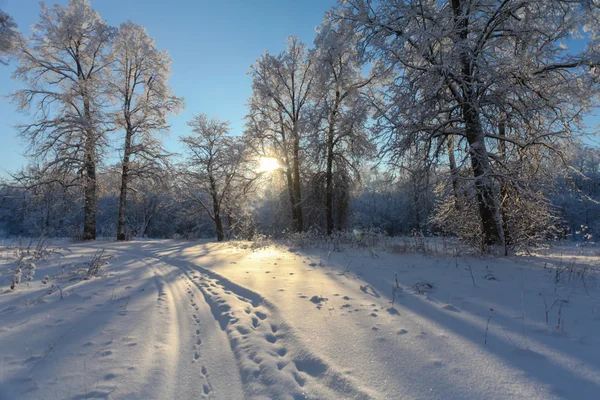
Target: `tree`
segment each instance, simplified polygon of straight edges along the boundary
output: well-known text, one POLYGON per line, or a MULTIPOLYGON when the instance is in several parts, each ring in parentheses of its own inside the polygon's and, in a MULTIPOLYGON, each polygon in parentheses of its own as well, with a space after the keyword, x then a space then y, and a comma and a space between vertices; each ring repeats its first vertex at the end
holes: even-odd
POLYGON ((107 122, 105 112, 108 100, 106 79, 112 62, 109 56, 109 49, 116 31, 105 23, 87 0, 70 0, 67 8, 56 5, 51 8, 42 3, 40 19, 34 26, 33 34, 19 46, 19 65, 14 75, 24 83, 25 88, 14 93, 13 98, 21 111, 33 110, 34 122, 21 127, 21 133, 31 144, 31 157, 44 162, 44 169, 61 169, 73 171, 81 178, 84 189, 84 217, 83 240, 94 240, 96 235, 97 192, 96 171, 98 160, 106 143, 107 122))
POLYGON ((17 29, 17 25, 11 16, 0 10, 0 63, 5 65, 8 63, 4 57, 11 54, 17 45, 17 42, 19 38, 19 34, 17 29))
POLYGON ((289 37, 287 43, 287 49, 276 57, 266 52, 256 61, 251 70, 253 94, 249 101, 249 112, 247 116, 247 136, 251 145, 258 154, 265 156, 276 156, 285 174, 295 231, 301 232, 304 228, 302 202, 301 164, 302 160, 301 153, 302 143, 312 128, 309 109, 315 72, 311 61, 307 53, 306 46, 295 37, 289 37))
POLYGON ((417 0, 348 0, 341 8, 336 17, 353 22, 356 31, 366 43, 366 55, 377 62, 381 71, 391 71, 385 88, 378 97, 378 130, 392 151, 403 151, 423 141, 436 157, 448 137, 455 137, 467 146, 471 174, 477 199, 477 206, 485 244, 503 244, 505 239, 499 199, 499 185, 502 143, 519 148, 534 148, 548 150, 560 157, 560 141, 569 141, 578 130, 577 123, 597 93, 594 70, 597 62, 597 10, 591 1, 550 0, 543 2, 527 0, 480 1, 454 0, 425 2, 417 0), (569 49, 565 43, 577 37, 584 26, 589 33, 589 42, 583 50, 569 49), (505 115, 514 128, 511 135, 502 135, 498 132, 505 115))
POLYGON ((126 132, 123 149, 122 169, 117 232, 117 240, 126 240, 126 211, 127 193, 132 173, 141 174, 150 172, 147 168, 135 171, 131 171, 134 159, 139 159, 138 165, 156 164, 166 157, 160 143, 154 135, 169 128, 166 122, 167 115, 179 112, 183 104, 183 100, 174 96, 167 82, 170 74, 170 60, 167 53, 157 49, 154 41, 148 35, 144 27, 128 22, 121 25, 113 47, 113 55, 115 62, 113 71, 114 79, 111 79, 111 89, 119 105, 119 109, 114 116, 116 124, 126 132))
POLYGON ((244 160, 244 146, 241 138, 228 136, 230 123, 209 118, 206 114, 197 114, 188 124, 192 129, 193 135, 184 137, 180 140, 188 152, 187 164, 182 175, 182 188, 188 199, 200 205, 214 222, 218 241, 224 240, 223 212, 227 207, 229 202, 236 201, 231 196, 238 181, 240 170, 244 160))
MULTIPOLYGON (((326 18, 315 39, 315 49, 310 53, 317 72, 316 86, 317 108, 320 115, 326 162, 325 178, 326 182, 326 216, 327 232, 330 236, 334 230, 334 171, 337 171, 337 178, 348 177, 350 170, 358 175, 360 159, 374 150, 373 146, 369 140, 365 126, 369 113, 369 104, 361 91, 374 80, 361 75, 362 64, 358 51, 357 37, 352 34, 351 26, 343 21, 332 22, 326 18)), ((340 195, 342 199, 346 194, 347 184, 340 184, 337 189, 342 189, 340 195)), ((345 183, 348 179, 337 179, 345 183)), ((340 212, 342 207, 337 207, 340 212)))

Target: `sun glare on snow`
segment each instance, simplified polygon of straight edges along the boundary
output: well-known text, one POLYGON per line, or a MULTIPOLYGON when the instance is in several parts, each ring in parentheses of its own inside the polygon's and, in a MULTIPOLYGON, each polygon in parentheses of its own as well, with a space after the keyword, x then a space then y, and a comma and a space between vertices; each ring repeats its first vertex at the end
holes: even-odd
POLYGON ((276 158, 266 157, 262 157, 264 158, 260 158, 258 172, 271 172, 276 170, 280 167, 279 163, 276 158))

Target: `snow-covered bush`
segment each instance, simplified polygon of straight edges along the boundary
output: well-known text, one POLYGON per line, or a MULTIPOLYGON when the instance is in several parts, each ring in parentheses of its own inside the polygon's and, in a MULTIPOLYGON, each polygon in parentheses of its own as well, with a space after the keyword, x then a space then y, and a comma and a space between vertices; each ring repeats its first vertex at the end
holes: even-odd
POLYGON ((272 243, 271 237, 267 235, 261 234, 256 234, 252 237, 250 246, 252 250, 257 250, 270 246, 272 243))
POLYGON ((33 281, 36 269, 36 265, 33 263, 22 263, 14 272, 12 277, 10 290, 14 290, 17 286, 23 282, 29 282, 33 281))
POLYGON ((13 290, 15 289, 17 285, 21 283, 22 276, 22 272, 21 268, 17 268, 12 278, 11 290, 13 290))
POLYGON ((109 260, 113 258, 113 256, 104 254, 105 249, 98 250, 93 256, 91 260, 87 263, 87 275, 90 277, 100 275, 101 269, 109 264, 109 260))
POLYGON ((361 249, 380 247, 385 247, 388 237, 384 231, 378 228, 359 229, 335 231, 329 236, 315 228, 312 228, 305 232, 295 232, 286 234, 286 244, 293 248, 326 248, 335 251, 342 251, 345 245, 352 248, 363 248, 361 249))
POLYGON ((33 263, 26 263, 23 267, 23 268, 25 271, 24 279, 26 279, 28 281, 32 281, 34 277, 36 268, 36 265, 33 263))
MULTIPOLYGON (((503 195, 500 207, 500 216, 504 233, 505 244, 508 250, 521 250, 536 246, 558 235, 560 222, 556 215, 556 211, 546 199, 541 192, 535 192, 527 188, 519 188, 511 182, 502 187, 503 195)), ((436 205, 434 212, 429 221, 432 227, 445 235, 455 236, 468 245, 482 252, 486 250, 481 219, 478 208, 475 191, 471 189, 459 194, 459 198, 453 193, 449 193, 441 198, 436 205)))

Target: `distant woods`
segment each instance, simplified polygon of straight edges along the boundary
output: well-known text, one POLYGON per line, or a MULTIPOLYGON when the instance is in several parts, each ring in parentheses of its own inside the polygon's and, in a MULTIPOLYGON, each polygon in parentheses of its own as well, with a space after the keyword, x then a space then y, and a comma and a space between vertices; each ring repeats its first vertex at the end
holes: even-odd
POLYGON ((12 56, 21 88, 10 96, 28 121, 18 128, 28 147, 31 163, 2 187, 0 194, 0 228, 8 235, 68 235, 89 241, 99 235, 125 240, 135 237, 184 237, 251 238, 259 234, 278 235, 315 229, 326 236, 343 229, 378 227, 393 235, 416 233, 454 235, 480 249, 498 245, 506 250, 569 234, 587 240, 600 231, 600 152, 582 144, 583 118, 598 106, 598 7, 590 1, 549 0, 543 4, 532 0, 423 2, 414 0, 344 1, 326 14, 311 48, 292 36, 281 54, 262 53, 250 69, 251 87, 243 135, 233 136, 228 123, 199 112, 188 122, 189 132, 177 132, 184 154, 168 154, 161 145, 161 133, 169 131, 168 118, 181 110, 185 103, 169 87, 170 57, 158 48, 144 28, 129 21, 117 28, 108 26, 87 0, 70 0, 68 6, 43 6, 33 34, 23 38, 11 17, 0 11, 0 61, 5 64, 12 56), (276 159, 276 169, 260 170, 261 159, 276 159), (566 46, 578 39, 582 45, 566 46))

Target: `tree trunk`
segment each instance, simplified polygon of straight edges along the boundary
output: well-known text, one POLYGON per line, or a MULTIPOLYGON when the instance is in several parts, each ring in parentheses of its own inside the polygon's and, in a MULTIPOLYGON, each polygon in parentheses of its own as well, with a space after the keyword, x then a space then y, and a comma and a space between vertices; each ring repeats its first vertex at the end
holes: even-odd
POLYGON ((210 181, 211 195, 212 198, 214 219, 217 237, 217 241, 220 242, 224 240, 224 234, 222 220, 220 214, 220 209, 219 198, 215 180, 212 174, 209 178, 210 181))
POLYGON ((421 226, 420 213, 421 215, 420 206, 420 202, 419 200, 420 196, 419 192, 420 188, 418 180, 420 179, 418 175, 422 172, 418 170, 411 172, 412 176, 413 190, 413 201, 415 209, 415 229, 420 232, 421 230, 421 226))
POLYGON ((336 89, 335 97, 335 101, 330 114, 327 141, 327 156, 326 179, 326 212, 327 234, 330 236, 333 232, 334 228, 333 205, 333 181, 334 139, 336 119, 340 97, 340 92, 336 89))
POLYGON ((222 221, 220 214, 215 214, 215 223, 216 227, 217 241, 221 242, 222 241, 224 240, 224 233, 222 221))
POLYGON ((279 116, 279 120, 281 131, 282 140, 284 152, 285 172, 287 184, 288 193, 291 207, 292 219, 294 223, 294 229, 296 229, 298 220, 296 204, 292 171, 292 166, 290 162, 289 155, 289 150, 287 144, 288 142, 286 138, 286 129, 282 113, 280 111, 279 116))
POLYGON ((299 167, 299 141, 297 133, 294 135, 293 162, 293 184, 294 198, 295 202, 294 206, 296 214, 296 232, 303 232, 303 219, 302 206, 301 187, 299 167))
MULTIPOLYGON (((292 172, 292 168, 288 160, 286 158, 286 170, 285 170, 287 185, 288 193, 290 201, 292 215, 292 219, 297 226, 297 213, 295 197, 294 190, 294 186, 292 172)), ((296 229, 296 226, 293 227, 296 229)))
POLYGON ((454 150, 455 152, 454 145, 454 140, 453 136, 449 136, 447 140, 447 149, 449 162, 449 166, 451 175, 451 180, 456 210, 460 209, 459 195, 458 190, 458 170, 455 157, 454 150))
POLYGON ((93 122, 92 120, 91 107, 88 95, 84 90, 82 94, 84 109, 84 113, 88 127, 85 131, 85 141, 84 168, 86 176, 84 191, 84 215, 83 240, 96 240, 96 225, 97 203, 96 184, 97 186, 96 175, 96 139, 94 129, 91 127, 93 122))
MULTIPOLYGON (((510 184, 504 179, 501 180, 500 197, 500 209, 502 220, 502 225, 504 233, 504 239, 505 245, 512 245, 512 238, 510 233, 510 229, 508 225, 508 217, 506 213, 506 209, 505 205, 509 200, 510 194, 508 185, 510 184)), ((505 141, 501 140, 498 145, 500 155, 505 163, 506 161, 506 145, 505 141)), ((506 125, 504 120, 500 120, 498 127, 499 136, 504 137, 506 136, 506 125)))
POLYGON ((493 182, 491 178, 491 167, 485 144, 484 135, 479 116, 470 103, 465 102, 462 108, 465 121, 466 135, 469 146, 469 152, 476 190, 483 233, 483 242, 485 245, 504 244, 504 237, 499 209, 493 182))
POLYGON ((477 99, 473 87, 475 82, 470 54, 466 54, 468 50, 467 43, 469 32, 469 13, 462 10, 465 0, 452 0, 452 6, 457 32, 456 43, 461 52, 460 57, 462 69, 462 78, 460 84, 461 92, 460 105, 465 127, 466 138, 469 145, 469 151, 476 189, 483 234, 483 245, 504 244, 504 237, 497 199, 491 175, 491 167, 485 143, 485 137, 477 105, 477 99))
POLYGON ((117 233, 117 241, 123 241, 127 240, 126 229, 126 210, 127 194, 129 179, 129 169, 131 153, 131 149, 132 133, 131 129, 127 129, 125 140, 124 154, 122 168, 122 175, 120 192, 117 233))
POLYGON ((93 138, 88 138, 88 141, 93 143, 89 144, 85 156, 85 164, 84 166, 86 174, 84 193, 84 217, 83 240, 96 240, 96 218, 97 208, 96 185, 95 145, 94 147, 93 138))

